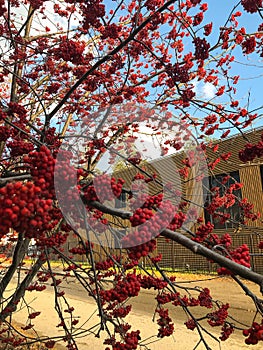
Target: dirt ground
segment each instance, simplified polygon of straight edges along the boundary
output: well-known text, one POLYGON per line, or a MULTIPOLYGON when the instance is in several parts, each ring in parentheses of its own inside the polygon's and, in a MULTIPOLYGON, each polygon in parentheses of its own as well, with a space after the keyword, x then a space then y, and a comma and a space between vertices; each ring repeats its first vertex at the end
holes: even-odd
MULTIPOLYGON (((192 350, 197 345, 200 338, 198 332, 186 329, 183 323, 188 319, 184 313, 181 308, 171 307, 171 316, 175 325, 175 330, 172 337, 161 339, 151 336, 157 333, 158 326, 152 321, 153 315, 156 305, 154 298, 156 294, 151 291, 143 291, 140 296, 132 300, 132 312, 127 317, 127 322, 131 322, 134 330, 140 329, 142 341, 140 349, 149 350, 171 349, 180 350, 192 350)), ((176 274, 178 284, 183 293, 184 286, 191 286, 208 287, 211 291, 213 299, 231 304, 230 313, 233 318, 228 320, 241 326, 245 325, 250 326, 255 314, 255 308, 249 298, 244 293, 239 286, 234 283, 230 278, 218 278, 202 275, 192 275, 176 274)), ((76 338, 79 350, 102 350, 106 347, 103 343, 106 333, 101 332, 101 338, 96 338, 93 334, 89 334, 83 330, 99 322, 95 303, 86 296, 77 283, 69 280, 67 284, 63 286, 69 301, 70 306, 74 307, 74 317, 80 320, 79 324, 83 332, 76 333, 76 338)), ((54 296, 51 289, 48 288, 45 292, 29 292, 26 300, 32 309, 42 313, 34 321, 34 329, 42 335, 55 336, 61 335, 61 330, 57 326, 58 322, 58 318, 54 309, 54 296)), ((212 350, 228 350, 251 349, 258 350, 263 349, 263 342, 255 346, 249 346, 244 343, 244 337, 241 332, 235 331, 228 341, 219 343, 204 332, 204 337, 212 350)), ((20 324, 25 324, 27 317, 27 309, 22 307, 20 311, 15 314, 14 319, 20 324)), ((249 282, 247 284, 250 289, 260 297, 259 286, 249 282)), ((191 309, 196 316, 201 315, 204 310, 200 307, 191 309)), ((218 337, 220 330, 211 327, 207 327, 212 334, 218 337)), ((57 344, 57 350, 65 349, 65 344, 61 342, 57 344)), ((195 349, 202 350, 206 348, 202 343, 195 349)), ((207 326, 206 320, 203 325, 207 326)), ((256 320, 261 321, 260 317, 256 320)))

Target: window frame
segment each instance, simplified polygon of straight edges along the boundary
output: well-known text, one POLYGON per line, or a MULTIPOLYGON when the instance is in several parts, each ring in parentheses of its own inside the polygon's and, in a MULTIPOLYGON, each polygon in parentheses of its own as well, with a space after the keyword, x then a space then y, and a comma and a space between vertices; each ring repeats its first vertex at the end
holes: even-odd
POLYGON ((117 209, 126 208, 127 204, 127 193, 123 191, 122 191, 120 195, 120 196, 115 198, 115 209, 117 209))
MULTIPOLYGON (((209 189, 206 188, 204 194, 204 202, 208 204, 213 196, 211 190, 214 187, 219 187, 220 195, 222 195, 230 185, 240 181, 240 177, 239 170, 235 170, 237 171, 233 171, 226 173, 222 173, 209 176, 207 181, 206 177, 206 184, 208 185, 209 189), (226 184, 222 184, 222 183, 219 179, 229 175, 230 177, 226 184)), ((210 222, 214 225, 214 229, 224 229, 233 228, 237 227, 242 219, 242 208, 238 204, 238 200, 236 200, 236 203, 232 206, 228 208, 218 208, 217 211, 226 213, 230 214, 230 218, 223 223, 220 223, 220 218, 216 218, 211 214, 207 212, 204 206, 204 218, 206 223, 210 222)), ((242 198, 242 191, 243 190, 239 189, 235 191, 232 193, 241 200, 242 198)))

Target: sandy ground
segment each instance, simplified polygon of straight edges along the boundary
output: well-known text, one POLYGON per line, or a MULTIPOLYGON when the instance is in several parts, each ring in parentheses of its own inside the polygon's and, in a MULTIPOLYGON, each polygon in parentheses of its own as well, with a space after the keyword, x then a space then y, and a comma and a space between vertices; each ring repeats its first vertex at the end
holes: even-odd
MULTIPOLYGON (((149 339, 143 342, 140 349, 145 349, 158 350, 162 349, 191 350, 196 346, 200 338, 197 331, 187 330, 183 323, 187 319, 181 309, 173 308, 172 317, 175 323, 175 330, 172 337, 161 339, 155 342, 157 338, 152 338, 152 334, 157 334, 157 324, 152 322, 153 311, 155 307, 154 296, 151 291, 142 292, 140 298, 134 298, 133 306, 133 310, 126 320, 133 325, 133 330, 141 329, 141 339, 149 339)), ((232 306, 231 313, 238 321, 251 324, 254 313, 254 309, 248 297, 246 297, 239 287, 234 284, 230 279, 219 279, 203 282, 197 280, 189 284, 187 281, 190 276, 179 277, 178 281, 182 283, 182 287, 186 285, 196 286, 197 285, 201 287, 207 286, 213 291, 212 296, 216 299, 224 301, 229 301, 232 306)), ((35 326, 35 330, 41 335, 47 335, 51 337, 61 335, 61 329, 57 327, 58 321, 58 317, 54 308, 54 295, 50 289, 43 292, 30 292, 27 296, 26 301, 32 310, 42 312, 39 316, 33 320, 35 326)), ((79 324, 83 330, 99 322, 97 315, 96 305, 82 293, 80 287, 75 282, 64 287, 68 296, 69 305, 74 307, 74 317, 80 320, 79 324)), ((212 350, 227 350, 252 349, 256 350, 263 349, 263 342, 255 346, 247 346, 244 342, 244 337, 239 333, 235 332, 229 340, 220 344, 207 335, 204 335, 212 350)), ((100 338, 94 337, 94 334, 76 334, 77 345, 79 350, 95 350, 105 349, 106 345, 102 345, 106 334, 102 332, 100 338)), ((26 324, 28 309, 24 306, 21 310, 14 315, 14 320, 21 324, 26 324)), ((56 348, 58 350, 65 349, 65 343, 59 342, 56 348)), ((248 286, 256 293, 258 293, 258 287, 251 283, 248 286)), ((201 344, 196 348, 200 350, 205 349, 204 345, 201 344)), ((214 335, 218 335, 214 327, 212 331, 214 335)), ((198 279, 198 275, 194 278, 198 279)))

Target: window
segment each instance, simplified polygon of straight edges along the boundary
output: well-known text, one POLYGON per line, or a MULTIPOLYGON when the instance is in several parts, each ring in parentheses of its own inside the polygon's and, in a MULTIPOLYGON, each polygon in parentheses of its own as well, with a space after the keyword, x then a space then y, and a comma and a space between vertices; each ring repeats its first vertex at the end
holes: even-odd
MULTIPOLYGON (((222 207, 217 209, 218 212, 230 214, 230 219, 223 223, 222 224, 220 216, 216 218, 205 210, 205 220, 206 222, 210 221, 214 226, 215 229, 231 228, 236 227, 242 218, 242 210, 239 205, 237 199, 235 204, 228 208, 222 207)), ((214 187, 218 187, 220 196, 222 196, 230 185, 240 181, 239 172, 235 171, 228 174, 221 174, 209 177, 208 185, 210 190, 214 187), (224 183, 222 183, 223 179, 228 175, 230 176, 228 180, 224 183)), ((212 201, 212 193, 210 192, 207 195, 207 187, 205 190, 206 197, 204 202, 208 204, 212 201)), ((242 199, 241 189, 237 190, 232 192, 238 199, 242 199)))
POLYGON ((127 194, 124 192, 122 192, 119 197, 115 199, 115 208, 117 209, 121 208, 125 208, 126 206, 127 194))

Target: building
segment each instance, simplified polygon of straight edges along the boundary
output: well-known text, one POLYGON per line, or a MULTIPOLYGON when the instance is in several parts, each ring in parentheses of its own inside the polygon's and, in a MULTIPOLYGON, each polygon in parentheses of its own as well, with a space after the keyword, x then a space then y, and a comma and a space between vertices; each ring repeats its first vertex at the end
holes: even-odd
MULTIPOLYGON (((263 240, 263 161, 259 158, 247 163, 241 162, 238 155, 240 150, 248 143, 256 144, 260 141, 263 129, 259 128, 242 135, 241 134, 223 139, 206 143, 206 153, 208 162, 214 162, 213 170, 209 170, 196 188, 196 182, 190 170, 188 177, 182 178, 174 168, 182 168, 182 162, 185 157, 182 152, 158 159, 150 163, 144 163, 145 172, 156 173, 156 181, 150 181, 147 185, 149 194, 156 194, 163 191, 163 184, 169 183, 181 186, 181 193, 189 202, 199 200, 203 203, 209 203, 212 188, 216 186, 221 192, 222 179, 229 175, 228 179, 223 186, 227 187, 236 182, 242 183, 243 187, 235 192, 235 196, 241 199, 247 198, 248 202, 254 203, 254 212, 262 214, 257 220, 249 220, 243 224, 242 210, 237 201, 223 212, 229 216, 229 220, 221 221, 220 216, 216 218, 209 214, 205 207, 201 204, 199 215, 203 217, 205 223, 209 221, 214 225, 214 232, 220 236, 226 233, 231 235, 234 248, 245 243, 249 246, 251 255, 251 266, 253 270, 263 274, 263 253, 258 247, 259 240, 263 240), (222 155, 226 155, 218 164, 215 160, 222 155)), ((160 266, 168 269, 207 272, 215 271, 217 267, 202 257, 196 256, 185 248, 174 242, 168 241, 160 235, 157 240, 157 254, 161 253, 163 257, 160 266)), ((121 235, 125 235, 125 227, 129 226, 128 220, 122 220, 110 217, 112 222, 119 229, 114 239, 115 254, 119 254, 121 247, 121 235)), ((118 171, 114 176, 125 180, 125 188, 129 190, 138 171, 135 167, 131 166, 118 171)), ((111 205, 118 209, 126 209, 126 199, 128 195, 125 191, 111 205)), ((98 249, 94 257, 98 260, 105 258, 105 247, 98 249)), ((190 230, 196 230, 193 225, 190 230)), ((70 241, 71 246, 76 243, 70 241)))
MULTIPOLYGON (((233 246, 237 247, 245 243, 250 247, 251 266, 256 272, 263 273, 263 251, 258 248, 259 241, 263 239, 263 159, 257 158, 250 162, 245 163, 241 162, 238 155, 247 143, 257 144, 261 139, 263 129, 259 128, 246 133, 244 138, 241 134, 222 140, 213 142, 207 148, 208 158, 215 159, 217 154, 219 155, 231 152, 231 156, 225 161, 221 160, 209 174, 207 183, 210 189, 214 186, 221 186, 222 179, 226 174, 231 176, 226 185, 227 186, 236 181, 242 183, 243 187, 234 193, 241 199, 247 198, 248 202, 253 203, 254 206, 253 211, 260 214, 259 219, 253 221, 249 219, 246 225, 242 224, 242 211, 238 203, 225 210, 230 215, 230 219, 221 224, 219 218, 215 219, 204 209, 203 213, 205 221, 209 221, 214 224, 214 232, 220 236, 227 232, 231 235, 233 246), (215 147, 219 147, 216 153, 211 150, 215 147)), ((216 268, 215 264, 212 264, 201 257, 194 255, 185 248, 180 246, 174 242, 167 242, 162 236, 158 240, 158 252, 162 253, 163 257, 161 264, 163 267, 168 266, 173 269, 197 271, 214 271, 216 268)))

